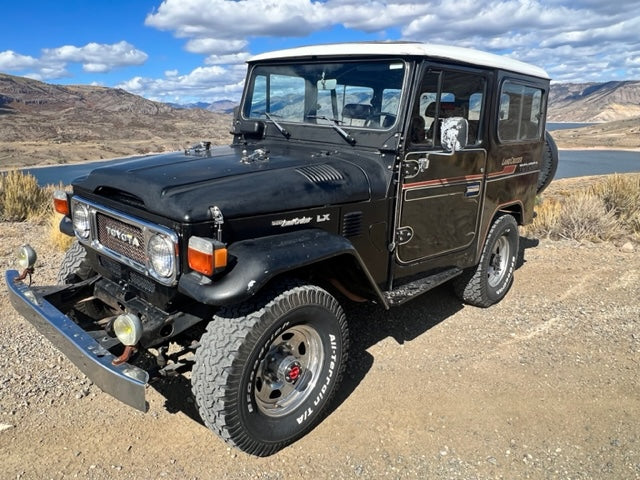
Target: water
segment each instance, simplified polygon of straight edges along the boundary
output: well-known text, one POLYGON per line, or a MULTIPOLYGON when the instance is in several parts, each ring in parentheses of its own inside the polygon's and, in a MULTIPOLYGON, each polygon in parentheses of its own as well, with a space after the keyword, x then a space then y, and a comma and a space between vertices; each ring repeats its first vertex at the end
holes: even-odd
POLYGON ((580 123, 562 122, 560 123, 550 122, 546 124, 546 130, 551 131, 569 129, 579 128, 593 125, 596 123, 580 123))
MULTIPOLYGON (((640 172, 640 152, 612 150, 559 150, 560 159, 558 168, 555 178, 565 178, 616 173, 640 172)), ((136 161, 136 159, 127 158, 80 164, 62 165, 29 169, 24 170, 35 176, 41 186, 49 184, 69 184, 76 178, 87 174, 93 169, 103 165, 136 161)))
POLYGON ((640 151, 598 150, 560 150, 558 169, 554 178, 566 178, 617 173, 623 173, 640 172, 640 151))

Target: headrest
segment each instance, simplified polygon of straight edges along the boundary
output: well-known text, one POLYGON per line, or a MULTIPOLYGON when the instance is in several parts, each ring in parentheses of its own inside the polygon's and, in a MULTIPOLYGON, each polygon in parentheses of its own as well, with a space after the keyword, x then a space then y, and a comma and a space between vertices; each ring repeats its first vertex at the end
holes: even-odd
POLYGON ((371 105, 363 104, 346 104, 343 109, 342 114, 343 117, 346 117, 358 119, 369 119, 372 115, 373 111, 373 107, 371 105))
MULTIPOLYGON (((449 118, 457 116, 465 116, 464 107, 453 102, 440 102, 440 118, 449 118)), ((425 117, 435 118, 437 102, 430 102, 425 111, 425 117)))

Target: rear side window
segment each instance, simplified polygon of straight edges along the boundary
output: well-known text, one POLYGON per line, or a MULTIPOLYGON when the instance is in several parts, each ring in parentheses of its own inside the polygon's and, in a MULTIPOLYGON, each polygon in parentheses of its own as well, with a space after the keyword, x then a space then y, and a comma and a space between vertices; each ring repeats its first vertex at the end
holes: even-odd
POLYGON ((537 88, 524 85, 511 81, 504 81, 501 91, 498 130, 498 136, 501 141, 505 142, 527 140, 535 140, 541 138, 542 110, 542 101, 543 91, 537 88))

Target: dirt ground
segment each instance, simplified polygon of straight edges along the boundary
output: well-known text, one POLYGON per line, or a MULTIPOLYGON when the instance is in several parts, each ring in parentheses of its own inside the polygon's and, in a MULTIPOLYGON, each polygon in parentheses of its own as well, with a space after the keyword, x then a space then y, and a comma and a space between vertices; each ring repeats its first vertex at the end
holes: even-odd
MULTIPOLYGON (((269 458, 255 458, 230 448, 204 427, 196 412, 187 383, 180 379, 148 387, 149 413, 135 411, 100 391, 9 306, 4 286, 0 292, 0 478, 183 479, 395 478, 450 479, 627 479, 640 478, 640 253, 609 244, 583 244, 522 239, 523 254, 513 287, 503 302, 486 310, 464 306, 444 286, 388 313, 372 305, 347 307, 353 342, 345 380, 329 416, 303 439, 269 458)), ((52 282, 62 255, 48 249, 45 227, 0 222, 0 269, 11 268, 14 249, 27 239, 41 254, 35 280, 39 285, 52 282)))

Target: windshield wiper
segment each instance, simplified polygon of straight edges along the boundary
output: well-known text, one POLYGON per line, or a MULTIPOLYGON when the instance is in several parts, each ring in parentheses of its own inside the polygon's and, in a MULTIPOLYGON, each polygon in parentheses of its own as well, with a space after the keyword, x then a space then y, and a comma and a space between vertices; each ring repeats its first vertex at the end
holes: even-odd
POLYGON ((284 137, 288 139, 291 136, 289 132, 272 117, 272 115, 265 111, 266 112, 262 112, 274 125, 277 129, 284 137))
POLYGON ((351 145, 355 145, 356 141, 354 137, 353 137, 347 132, 338 125, 341 121, 335 118, 331 118, 326 116, 318 115, 308 115, 307 118, 321 119, 333 122, 332 126, 334 130, 340 134, 342 138, 346 141, 351 145))

